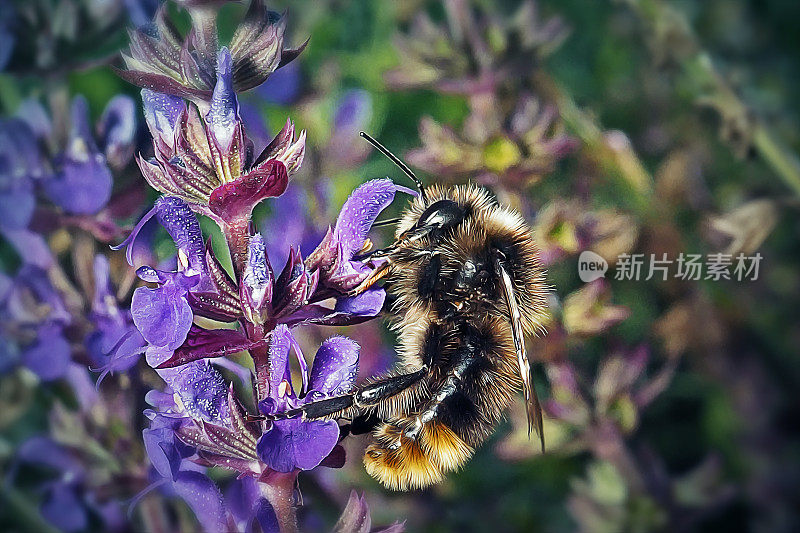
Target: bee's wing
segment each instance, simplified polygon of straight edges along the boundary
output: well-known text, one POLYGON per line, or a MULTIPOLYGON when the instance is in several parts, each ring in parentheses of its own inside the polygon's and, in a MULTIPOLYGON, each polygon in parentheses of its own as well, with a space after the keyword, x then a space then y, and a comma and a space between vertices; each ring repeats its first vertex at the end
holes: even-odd
POLYGON ((497 265, 502 281, 503 292, 509 312, 514 344, 518 359, 520 377, 521 377, 526 404, 526 411, 528 423, 528 432, 530 437, 531 429, 535 426, 541 442, 542 451, 544 451, 545 445, 543 429, 543 422, 541 405, 532 382, 530 366, 525 347, 523 330, 521 322, 521 316, 515 296, 513 282, 509 275, 498 260, 497 265))

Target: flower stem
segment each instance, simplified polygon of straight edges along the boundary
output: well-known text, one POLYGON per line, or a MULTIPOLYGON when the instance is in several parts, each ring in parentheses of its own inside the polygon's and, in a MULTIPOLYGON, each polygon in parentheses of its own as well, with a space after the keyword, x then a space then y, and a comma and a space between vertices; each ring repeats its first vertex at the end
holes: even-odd
POLYGON ((250 237, 249 232, 249 221, 245 219, 238 219, 231 222, 224 223, 222 228, 228 245, 237 281, 241 282, 243 274, 247 265, 248 251, 248 246, 250 237))
POLYGON ((294 533, 298 531, 296 508, 294 501, 294 489, 298 472, 282 473, 273 471, 263 477, 259 485, 261 494, 268 500, 276 514, 281 533, 294 533))
POLYGON ((250 355, 253 360, 256 379, 255 387, 257 396, 256 403, 268 397, 269 393, 269 362, 268 347, 260 347, 250 349, 250 355))

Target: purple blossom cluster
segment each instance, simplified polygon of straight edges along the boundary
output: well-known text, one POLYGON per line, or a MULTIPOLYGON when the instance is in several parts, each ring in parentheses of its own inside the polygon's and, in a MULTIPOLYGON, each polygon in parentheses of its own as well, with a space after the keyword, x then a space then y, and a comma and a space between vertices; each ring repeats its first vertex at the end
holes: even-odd
POLYGON ((138 340, 129 318, 110 295, 107 259, 98 255, 94 261, 95 290, 89 320, 79 325, 67 306, 64 289, 53 284, 59 267, 45 238, 54 227, 78 227, 88 230, 103 240, 114 238, 118 231, 111 221, 112 212, 126 202, 122 194, 112 200, 112 171, 121 171, 131 164, 137 129, 134 101, 120 95, 110 101, 95 128, 90 126, 86 101, 80 97, 73 99, 68 113, 63 113, 67 131, 59 133, 56 123, 42 105, 33 100, 23 102, 15 117, 4 119, 0 125, 0 207, 4 215, 0 221, 0 234, 11 244, 21 263, 15 275, 0 274, 0 307, 3 318, 3 353, 1 366, 7 369, 16 364, 26 365, 45 381, 68 377, 71 361, 71 340, 64 335, 67 329, 86 332, 87 355, 92 365, 114 370, 128 369, 135 360, 130 357, 138 340), (106 360, 110 352, 122 354, 111 361, 106 360))
MULTIPOLYGON (((343 436, 336 421, 267 420, 305 403, 351 390, 358 371, 360 347, 357 342, 337 334, 322 342, 309 370, 295 334, 303 326, 345 326, 371 320, 383 309, 385 293, 378 288, 353 296, 351 292, 375 267, 354 258, 364 250, 371 225, 402 189, 387 179, 372 180, 353 191, 328 233, 310 229, 311 214, 303 211, 303 191, 290 182, 303 163, 307 135, 290 121, 270 140, 252 108, 239 103, 239 93, 259 86, 280 69, 261 97, 289 104, 298 93, 299 69, 292 62, 304 49, 284 47, 285 19, 254 0, 227 47, 218 42, 215 11, 203 2, 184 3, 193 23, 185 38, 177 33, 164 8, 148 23, 150 7, 133 1, 130 6, 137 21, 121 77, 142 87, 142 111, 129 96, 114 96, 93 126, 84 97, 48 99, 49 110, 33 99, 22 103, 15 115, 0 121, 0 232, 21 262, 13 274, 0 273, 0 377, 26 368, 41 382, 67 382, 81 405, 66 446, 48 437, 35 437, 19 448, 12 477, 32 469, 60 473, 42 486, 42 518, 65 531, 81 531, 98 522, 107 530, 123 530, 129 522, 113 493, 140 492, 130 506, 145 506, 144 497, 153 490, 184 500, 206 531, 291 531, 297 529, 297 474, 321 466, 339 468, 344 464, 343 436), (142 385, 154 383, 147 373, 131 372, 143 360, 163 382, 148 393, 142 444, 152 466, 113 489, 98 483, 91 460, 77 442, 108 437, 112 430, 102 425, 136 417, 130 410, 142 385), (128 233, 120 223, 142 212, 141 176, 161 195, 128 233), (157 222, 175 243, 175 257, 160 260, 152 250, 157 222), (258 233, 252 211, 268 198, 272 215, 258 233), (101 254, 94 243, 117 244, 128 264, 138 268, 126 275, 121 254, 101 254), (207 217, 220 228, 223 241, 204 237, 199 217, 207 217), (61 256, 73 247, 74 274, 65 273, 61 256), (233 480, 211 480, 210 467, 230 470, 233 480), (300 385, 293 384, 291 353, 300 369, 300 385), (139 127, 141 113, 150 136, 139 127)), ((364 119, 368 97, 354 93, 343 100, 337 123, 351 133, 364 119)), ((363 498, 354 497, 341 518, 341 531, 370 531, 369 511, 363 498)), ((347 165, 367 154, 331 148, 347 165)), ((6 24, 16 12, 3 13, 0 40, 7 38, 6 24)))
MULTIPOLYGON (((136 157, 146 182, 163 194, 117 249, 126 248, 126 257, 140 279, 148 284, 134 290, 129 316, 137 331, 118 342, 139 347, 167 387, 148 394, 150 427, 144 431, 145 446, 158 478, 154 483, 184 498, 207 531, 235 529, 257 521, 265 532, 278 523, 282 531, 295 528, 293 491, 298 472, 319 466, 340 467, 345 463, 339 427, 335 421, 306 421, 295 417, 271 422, 267 416, 285 413, 311 401, 348 392, 353 386, 359 363, 359 344, 345 337, 334 336, 321 343, 310 372, 292 330, 307 325, 344 326, 370 320, 381 311, 386 293, 378 288, 354 296, 351 292, 376 266, 354 258, 365 249, 369 228, 398 191, 411 192, 387 179, 373 180, 357 188, 346 201, 337 220, 317 246, 304 259, 298 241, 280 259, 283 269, 272 268, 278 252, 268 243, 272 235, 253 231, 253 208, 269 198, 279 211, 283 194, 291 189, 290 178, 299 170, 305 155, 305 131, 297 135, 292 120, 258 153, 241 117, 237 92, 258 83, 299 50, 283 52, 282 60, 263 65, 259 79, 243 78, 241 63, 254 55, 235 37, 231 49, 221 46, 212 56, 199 51, 188 68, 214 72, 214 84, 183 80, 177 71, 165 68, 162 55, 169 52, 148 34, 136 34, 124 78, 149 86, 142 90, 143 111, 153 142, 153 158, 136 157), (138 263, 134 246, 153 218, 166 230, 178 250, 174 270, 138 263), (235 471, 239 493, 248 495, 247 503, 228 501, 203 470, 211 465, 235 471), (212 219, 222 232, 232 262, 228 269, 201 230, 198 214, 212 219), (218 369, 231 369, 254 394, 243 402, 218 369), (293 384, 289 353, 294 352, 303 382, 298 390, 293 384), (246 351, 250 361, 226 359, 246 351), (258 413, 248 412, 246 405, 257 405, 258 413), (158 53, 146 53, 151 44, 158 53)), ((139 352, 118 346, 116 360, 125 360, 139 352)), ((259 35, 273 35, 281 49, 282 28, 272 33, 263 29, 259 35)), ((261 4, 255 1, 247 18, 252 21, 261 4)), ((162 39, 167 29, 162 17, 157 24, 162 39)), ((262 22, 273 18, 260 13, 262 22)))

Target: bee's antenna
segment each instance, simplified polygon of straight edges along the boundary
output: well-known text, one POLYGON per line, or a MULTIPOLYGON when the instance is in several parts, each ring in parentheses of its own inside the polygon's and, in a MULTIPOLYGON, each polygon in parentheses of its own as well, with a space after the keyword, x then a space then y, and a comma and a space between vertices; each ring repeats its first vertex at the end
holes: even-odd
POLYGON ((423 199, 425 198, 425 187, 412 170, 401 160, 375 139, 363 131, 360 131, 360 136, 366 140, 374 147, 393 162, 395 164, 414 182, 423 199))

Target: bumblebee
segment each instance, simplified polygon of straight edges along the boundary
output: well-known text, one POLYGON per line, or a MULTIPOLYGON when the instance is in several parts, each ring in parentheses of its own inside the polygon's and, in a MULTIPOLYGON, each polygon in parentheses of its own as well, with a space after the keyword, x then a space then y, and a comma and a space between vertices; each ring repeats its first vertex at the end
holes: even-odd
POLYGON ((476 185, 424 187, 411 170, 378 142, 362 133, 371 144, 396 163, 417 185, 419 193, 397 222, 396 239, 390 246, 364 255, 379 266, 354 292, 361 292, 382 280, 388 295, 388 317, 399 338, 399 362, 392 372, 345 395, 307 404, 289 416, 351 419, 350 432, 373 434, 363 459, 367 472, 388 488, 398 490, 422 488, 441 481, 446 473, 459 469, 493 431, 520 387, 525 396, 529 430, 536 428, 544 450, 541 407, 531 381, 530 370, 523 335, 541 332, 546 309, 547 286, 529 227, 517 212, 498 205, 488 192, 476 185))

